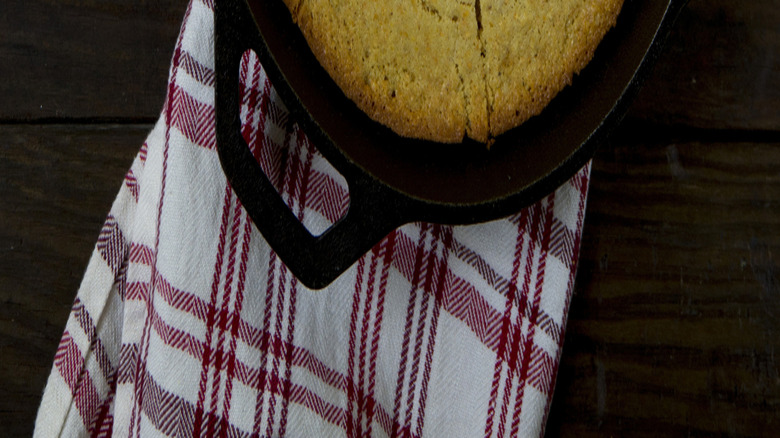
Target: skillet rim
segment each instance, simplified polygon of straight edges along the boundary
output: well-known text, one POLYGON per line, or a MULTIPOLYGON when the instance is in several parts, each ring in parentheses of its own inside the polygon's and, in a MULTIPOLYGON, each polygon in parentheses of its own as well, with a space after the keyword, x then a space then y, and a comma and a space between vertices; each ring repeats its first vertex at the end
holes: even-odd
MULTIPOLYGON (((661 16, 655 24, 647 46, 630 72, 630 80, 619 91, 619 96, 578 147, 534 184, 500 199, 484 199, 477 203, 435 202, 406 194, 390 186, 352 160, 323 132, 310 112, 305 110, 291 86, 281 75, 281 71, 258 29, 255 15, 251 13, 250 2, 257 7, 259 0, 222 0, 215 3, 215 36, 217 149, 222 167, 230 183, 258 229, 296 277, 307 287, 317 289, 327 286, 366 252, 396 227, 412 221, 423 221, 453 224, 463 224, 487 221, 509 215, 549 194, 579 170, 592 156, 596 148, 618 123, 661 50, 661 45, 679 12, 688 0, 670 0, 657 4, 661 9, 661 16), (350 205, 345 216, 318 237, 310 234, 286 206, 262 171, 240 135, 238 65, 242 55, 249 48, 256 52, 268 76, 282 100, 317 148, 346 180, 349 186, 350 205)), ((638 0, 626 0, 626 4, 646 4, 638 0)), ((268 0, 272 3, 283 4, 277 0, 268 0)))
MULTIPOLYGON (((282 1, 244 0, 260 33, 261 51, 256 50, 271 81, 288 109, 323 155, 350 182, 352 174, 361 173, 369 176, 371 180, 413 204, 410 219, 452 224, 479 222, 501 218, 537 201, 554 190, 579 170, 595 153, 596 149, 619 123, 660 52, 661 43, 686 0, 648 1, 626 0, 615 28, 610 31, 597 49, 593 59, 572 84, 561 92, 542 113, 520 126, 498 137, 491 154, 476 172, 469 161, 475 155, 470 151, 453 167, 442 170, 444 166, 431 160, 447 149, 476 149, 479 145, 469 141, 455 145, 406 139, 371 120, 344 95, 314 57, 282 1), (461 195, 475 184, 458 182, 459 170, 469 171, 482 182, 496 174, 496 163, 509 154, 513 162, 519 162, 520 156, 534 160, 547 153, 536 145, 536 153, 524 155, 516 151, 507 151, 507 143, 530 133, 536 135, 552 123, 561 123, 559 114, 555 114, 577 90, 593 89, 592 82, 598 87, 611 87, 613 98, 602 99, 601 112, 577 133, 578 141, 572 141, 564 148, 548 141, 548 145, 567 150, 548 159, 543 171, 535 170, 530 178, 516 172, 508 176, 515 182, 491 191, 482 186, 467 197, 461 195), (311 107, 312 97, 296 92, 291 80, 300 83, 301 79, 282 73, 285 67, 289 68, 289 58, 310 57, 304 64, 319 71, 313 76, 327 82, 325 101, 330 102, 335 89, 342 99, 338 104, 348 106, 347 115, 360 118, 357 123, 369 124, 376 133, 406 143, 404 153, 377 148, 374 144, 361 144, 372 152, 354 153, 360 149, 342 140, 346 136, 314 113, 324 111, 311 107), (634 38, 642 49, 642 53, 632 53, 633 60, 627 61, 619 74, 624 80, 617 84, 606 82, 602 72, 595 71, 596 64, 603 69, 605 46, 618 43, 618 30, 632 37, 637 33, 624 17, 628 14, 645 25, 645 33, 634 38), (284 16, 286 29, 294 33, 293 43, 285 42, 284 47, 292 48, 306 47, 303 55, 293 50, 278 50, 282 45, 267 38, 263 27, 269 24, 263 11, 274 17, 284 16), (397 167, 415 163, 418 172, 401 171, 396 175, 381 168, 386 164, 371 163, 369 155, 378 152, 385 154, 379 160, 397 167), (440 190, 414 191, 427 189, 437 178, 440 190), (649 18, 645 11, 655 8, 655 15, 649 18), (412 181, 404 186, 403 179, 412 181), (280 68, 280 61, 288 64, 280 68), (453 198, 455 191, 460 198, 453 198)), ((570 130, 572 117, 570 111, 563 121, 563 130, 570 130)), ((524 171, 537 166, 525 164, 524 171)), ((281 20, 270 20, 273 25, 281 20)))

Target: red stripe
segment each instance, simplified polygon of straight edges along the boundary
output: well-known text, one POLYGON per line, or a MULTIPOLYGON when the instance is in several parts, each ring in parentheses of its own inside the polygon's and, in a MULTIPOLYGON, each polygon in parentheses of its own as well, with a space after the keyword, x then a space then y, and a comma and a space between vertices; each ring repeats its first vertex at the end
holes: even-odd
POLYGON ((119 368, 117 374, 117 384, 133 384, 135 376, 133 371, 136 369, 138 358, 138 346, 135 344, 124 344, 120 347, 119 362, 119 368))
POLYGON ((309 202, 310 208, 322 215, 331 223, 335 223, 346 213, 349 203, 348 191, 338 183, 336 179, 326 173, 315 170, 312 173, 309 193, 311 197, 309 202))
POLYGON ((292 350, 291 362, 293 366, 297 366, 305 369, 328 385, 343 392, 347 392, 347 378, 339 372, 328 367, 315 355, 309 351, 293 344, 288 344, 279 336, 272 336, 269 332, 253 327, 241 319, 238 334, 239 338, 253 348, 257 349, 264 354, 268 354, 281 355, 283 350, 288 348, 292 350))
POLYGON ((132 263, 137 263, 149 266, 152 264, 154 255, 152 248, 135 242, 131 242, 129 249, 129 261, 132 263))
POLYGON ((223 203, 222 216, 218 240, 216 260, 214 266, 208 310, 206 317, 206 333, 201 362, 201 372, 194 421, 194 429, 193 433, 196 437, 201 435, 201 429, 204 425, 206 408, 205 403, 208 379, 211 372, 212 350, 216 347, 212 347, 213 332, 217 316, 216 303, 219 292, 219 286, 222 281, 222 269, 224 261, 225 249, 230 212, 230 207, 232 203, 232 190, 226 185, 223 203))
POLYGON ((267 104, 270 85, 269 81, 262 81, 263 75, 262 68, 253 52, 247 51, 242 55, 241 66, 241 71, 240 94, 242 97, 242 107, 247 109, 241 112, 242 114, 246 113, 246 120, 242 120, 242 135, 256 159, 261 156, 261 148, 258 148, 258 134, 264 137, 265 131, 264 127, 259 127, 265 123, 265 108, 267 104), (251 76, 249 71, 250 67, 252 67, 251 76))
POLYGON ((144 142, 141 147, 138 154, 141 164, 145 164, 145 162, 147 158, 148 147, 148 143, 144 142))
POLYGON ((386 435, 391 436, 397 436, 396 432, 399 428, 390 416, 388 412, 380 405, 377 406, 376 416, 377 422, 385 433, 386 435))
POLYGON ((113 215, 109 214, 101 230, 96 244, 96 248, 105 262, 111 270, 115 277, 117 276, 126 259, 128 247, 123 234, 113 215))
MULTIPOLYGON (((284 348, 281 354, 272 355, 272 370, 271 375, 276 378, 266 380, 266 385, 263 390, 269 392, 269 408, 265 432, 265 436, 272 436, 273 429, 275 422, 276 394, 281 393, 278 380, 280 358, 284 353, 284 348)), ((278 286, 277 293, 275 323, 273 333, 277 334, 281 339, 282 335, 282 323, 287 291, 287 283, 289 274, 285 268, 281 268, 280 273, 280 280, 278 286)))
POLYGON ((176 328, 167 324, 162 316, 157 312, 156 308, 152 308, 150 318, 150 324, 154 331, 167 346, 178 349, 189 354, 195 358, 203 360, 206 356, 206 345, 190 333, 176 328))
MULTIPOLYGON (((254 338, 260 342, 260 346, 261 358, 259 362, 264 369, 266 367, 269 350, 269 341, 273 338, 269 331, 273 298, 274 299, 273 286, 277 269, 275 269, 279 262, 275 253, 270 250, 269 257, 269 264, 267 274, 268 280, 263 313, 263 325, 261 331, 261 335, 254 338)), ((267 392, 265 389, 265 382, 264 380, 256 398, 255 416, 253 426, 253 436, 257 436, 259 433, 265 396, 267 392)), ((245 339, 250 345, 254 344, 245 339)), ((240 330, 239 335, 243 332, 240 330)))
POLYGON ((295 129, 295 144, 289 144, 289 140, 293 139, 292 135, 288 141, 289 158, 287 163, 288 167, 284 171, 282 192, 284 201, 288 206, 297 215, 298 209, 294 207, 294 203, 299 197, 299 184, 304 176, 301 170, 302 159, 301 154, 301 138, 299 130, 295 129))
MULTIPOLYGON (((456 241, 453 241, 453 247, 454 255, 477 271, 482 278, 492 287, 498 292, 507 295, 509 290, 509 280, 503 277, 499 274, 478 254, 471 249, 456 241)), ((539 321, 539 328, 541 328, 552 338, 557 342, 561 335, 561 326, 540 308, 539 321)), ((465 280, 458 278, 458 287, 465 287, 473 289, 473 286, 465 280)), ((486 340, 481 334, 479 330, 470 323, 466 322, 480 337, 487 344, 486 340)), ((578 239, 579 234, 575 234, 567 231, 571 236, 572 246, 578 239)), ((554 217, 555 223, 561 223, 558 219, 554 217)), ((562 260, 567 266, 571 267, 566 261, 562 260)), ((566 247, 562 246, 563 251, 566 251, 566 247)), ((467 303, 471 300, 462 300, 467 303)), ((553 253, 552 248, 549 252, 553 253)), ((492 306, 488 309, 492 310, 492 306)))
MULTIPOLYGON (((396 238, 398 247, 393 262, 394 267, 402 274, 404 278, 411 283, 415 282, 416 269, 419 269, 417 258, 420 244, 419 241, 413 241, 406 233, 399 232, 396 238)), ((419 231, 422 233, 422 226, 419 231)))
POLYGON ((169 283, 168 280, 158 273, 156 277, 157 293, 168 305, 178 310, 186 312, 202 321, 206 322, 210 316, 215 311, 214 305, 206 302, 199 297, 191 293, 176 288, 169 283))
MULTIPOLYGON (((287 291, 288 271, 282 266, 280 269, 280 277, 276 294, 276 311, 274 328, 273 333, 281 339, 283 335, 282 332, 282 322, 287 291)), ((275 415, 276 399, 273 395, 280 392, 277 386, 279 383, 278 379, 266 381, 266 385, 262 390, 269 393, 269 406, 268 415, 266 419, 265 436, 272 436, 273 428, 275 421, 275 415)), ((271 356, 272 376, 278 376, 279 372, 279 360, 283 353, 275 354, 271 356)))
POLYGON ((433 297, 431 293, 436 262, 436 255, 440 242, 440 225, 436 224, 432 228, 432 239, 431 248, 427 255, 423 269, 425 273, 425 280, 421 292, 423 293, 420 313, 418 319, 412 361, 412 367, 410 376, 409 387, 407 398, 407 407, 405 419, 403 424, 405 428, 410 429, 413 410, 413 406, 416 395, 419 366, 421 362, 421 357, 424 331, 428 317, 428 309, 430 301, 433 297))
POLYGON ((271 120, 279 126, 283 126, 284 127, 289 126, 289 113, 286 108, 282 106, 281 102, 277 100, 270 100, 268 108, 268 115, 270 116, 271 120))
POLYGON ((198 101, 184 89, 172 82, 169 88, 171 88, 170 95, 171 102, 169 111, 171 116, 167 124, 169 128, 174 127, 180 132, 190 141, 196 145, 212 150, 216 147, 215 115, 215 111, 213 106, 198 101))
POLYGON ((552 390, 550 385, 554 376, 552 373, 556 359, 547 352, 541 347, 536 344, 532 344, 530 353, 531 359, 528 366, 527 384, 546 394, 552 390))
MULTIPOLYGON (((483 343, 494 351, 498 351, 498 344, 501 326, 501 313, 492 307, 472 284, 448 270, 447 273, 446 288, 443 296, 445 309, 466 324, 478 337, 483 343)), ((416 243, 412 242, 405 233, 400 233, 396 236, 397 250, 393 260, 393 264, 399 272, 404 273, 408 281, 413 282, 413 268, 414 262, 409 262, 410 257, 414 261, 413 253, 416 243)))
MULTIPOLYGON (((202 360, 204 356, 205 350, 204 343, 191 334, 171 326, 167 324, 159 313, 155 309, 151 316, 151 324, 154 330, 164 343, 170 347, 178 349, 189 354, 195 358, 202 360)), ((138 353, 134 353, 132 357, 126 357, 124 352, 120 360, 120 367, 124 367, 135 360, 131 358, 136 357, 138 353)), ((121 373, 128 371, 123 368, 119 375, 125 375, 121 383, 127 382, 130 377, 121 373)))
POLYGON ((292 388, 290 392, 292 401, 306 407, 313 412, 325 420, 331 423, 344 427, 344 411, 339 407, 326 402, 316 393, 301 385, 290 383, 287 384, 292 388))
MULTIPOLYGON (((238 360, 236 366, 236 379, 250 388, 258 388, 267 387, 271 398, 281 395, 280 389, 286 386, 290 386, 289 395, 290 401, 306 407, 326 421, 345 428, 346 414, 344 409, 327 402, 310 389, 287 380, 278 375, 260 368, 250 367, 238 360), (271 382, 270 384, 263 382, 271 382)), ((256 429, 251 436, 257 436, 256 429)))
MULTIPOLYGON (((460 320, 474 332, 484 345, 492 350, 497 354, 499 349, 502 319, 501 313, 492 307, 480 292, 469 282, 448 269, 443 298, 443 306, 446 311, 460 320)), ((413 270, 414 262, 409 262, 409 254, 413 254, 415 243, 410 240, 406 234, 399 232, 396 236, 396 249, 393 260, 393 264, 400 273, 408 274, 407 279, 411 282, 413 278, 413 270)), ((560 337, 560 328, 552 320, 549 327, 545 329, 553 338, 560 337)), ((539 323, 541 327, 548 323, 543 322, 550 317, 540 310, 539 323)), ((453 255, 460 257, 457 253, 459 244, 453 239, 453 255)), ((497 278, 498 283, 504 280, 497 278)))
MULTIPOLYGON (((221 385, 222 370, 224 369, 223 362, 225 358, 224 349, 225 336, 229 322, 228 314, 235 315, 237 313, 230 313, 230 304, 232 300, 232 286, 235 269, 236 254, 238 242, 238 238, 241 228, 241 206, 237 201, 233 208, 230 243, 227 264, 227 269, 222 289, 221 299, 222 303, 221 309, 217 316, 217 320, 215 325, 217 329, 217 342, 214 349, 217 353, 213 361, 213 377, 210 391, 211 393, 210 409, 215 411, 218 407, 218 396, 220 391, 221 385)), ((207 436, 214 436, 214 431, 215 423, 209 423, 206 432, 207 436)))
MULTIPOLYGON (((286 196, 283 197, 289 207, 293 202, 293 197, 302 177, 301 167, 300 148, 294 148, 288 169, 286 169, 284 179, 283 192, 286 196)), ((288 280, 292 276, 285 267, 282 270, 277 292, 276 311, 276 315, 274 332, 282 336, 282 323, 286 300, 288 280)), ((275 421, 276 397, 269 397, 269 411, 265 433, 266 436, 271 436, 275 421)), ((272 361, 272 375, 279 375, 280 355, 274 355, 272 361)), ((270 390, 272 394, 280 391, 272 385, 279 385, 278 380, 273 380, 270 390)))
MULTIPOLYGON (((266 385, 275 390, 269 396, 280 395, 279 389, 286 386, 290 386, 289 401, 306 407, 325 420, 346 430, 347 414, 346 410, 327 402, 310 389, 283 378, 264 369, 251 367, 237 359, 235 376, 238 381, 250 388, 261 389, 266 385), (263 382, 274 382, 268 385, 263 382)), ((373 402, 377 409, 377 418, 388 436, 393 429, 393 424, 387 412, 374 400, 373 402)), ((355 397, 366 398, 366 394, 361 394, 359 390, 355 397)), ((411 438, 417 435, 409 434, 411 438)))
MULTIPOLYGON (((367 426, 365 436, 369 437, 372 436, 373 421, 376 410, 375 396, 374 394, 375 388, 376 364, 378 353, 378 346, 381 330, 384 311, 384 303, 387 286, 388 275, 392 260, 395 244, 395 238, 396 232, 392 232, 385 240, 384 245, 383 264, 378 287, 377 308, 375 315, 369 360, 369 367, 368 386, 364 400, 366 401, 365 413, 367 426)), ((391 429, 387 428, 385 432, 390 433, 391 429)))
POLYGON ((240 92, 248 115, 258 115, 249 123, 244 123, 242 134, 262 169, 279 193, 283 191, 282 180, 286 164, 286 155, 289 149, 289 142, 291 131, 285 111, 283 116, 278 117, 274 116, 276 106, 271 97, 272 88, 256 55, 252 51, 247 51, 242 58, 242 68, 248 69, 251 65, 253 74, 249 82, 240 84, 241 88, 240 92), (285 132, 285 140, 281 146, 270 136, 274 133, 266 128, 266 121, 269 115, 274 123, 285 132))
POLYGON ((125 263, 121 268, 119 272, 114 281, 114 285, 116 288, 116 294, 117 294, 121 304, 123 306, 125 301, 127 282, 127 276, 129 264, 125 263))
MULTIPOLYGON (((375 283, 379 254, 383 247, 387 242, 384 240, 372 248, 372 255, 369 270, 369 275, 367 280, 366 303, 363 310, 363 317, 361 327, 361 335, 359 352, 358 383, 358 387, 361 388, 361 394, 365 393, 364 389, 366 385, 366 357, 368 348, 369 328, 369 322, 372 314, 374 294, 376 287, 375 283)), ((361 397, 358 401, 358 435, 362 436, 369 427, 368 423, 364 426, 363 422, 367 419, 365 415, 368 403, 365 398, 361 397)))
POLYGON ((492 268, 478 253, 459 242, 455 240, 453 242, 453 252, 455 256, 473 268, 487 283, 497 291, 506 296, 509 294, 510 284, 509 280, 503 277, 492 268))
POLYGON ((347 405, 346 436, 349 438, 356 436, 359 425, 355 418, 356 389, 354 380, 354 368, 356 344, 355 338, 357 334, 357 323, 360 305, 363 296, 362 289, 366 261, 367 255, 360 258, 358 262, 352 304, 352 309, 350 319, 347 364, 347 405))
MULTIPOLYGON (((140 436, 140 407, 143 403, 144 389, 144 380, 145 374, 141 372, 145 368, 145 364, 148 357, 148 344, 151 327, 151 311, 153 307, 153 301, 154 279, 156 276, 156 268, 157 252, 159 247, 160 221, 162 214, 167 168, 168 147, 170 138, 169 126, 171 110, 169 105, 166 112, 166 134, 164 143, 162 181, 159 198, 157 217, 157 221, 155 225, 155 241, 152 268, 148 298, 146 302, 146 313, 140 345, 141 349, 140 358, 136 365, 136 376, 134 380, 135 385, 134 392, 134 401, 130 419, 129 430, 130 436, 140 436)), ((169 97, 172 85, 169 84, 169 97)))
POLYGON ((116 378, 116 374, 113 374, 107 383, 109 388, 107 396, 100 405, 96 414, 91 422, 88 430, 91 436, 98 437, 107 437, 111 436, 113 428, 113 415, 110 415, 110 411, 114 404, 114 399, 116 392, 116 386, 117 382, 116 378))
POLYGON ((571 269, 573 261, 572 258, 574 243, 579 238, 566 225, 557 218, 553 216, 552 221, 551 239, 549 253, 559 259, 568 269, 571 269))
POLYGON ((539 263, 535 285, 534 299, 532 307, 532 313, 529 323, 529 332, 526 337, 523 347, 523 355, 522 362, 520 366, 520 373, 511 429, 512 434, 515 435, 519 427, 520 416, 525 387, 529 372, 529 365, 533 354, 532 347, 533 346, 539 306, 541 301, 541 294, 544 280, 546 261, 550 241, 551 233, 552 218, 554 209, 554 195, 547 197, 548 201, 544 217, 541 221, 539 229, 543 228, 543 232, 535 236, 537 241, 540 241, 540 248, 539 263))
POLYGON ((485 437, 491 436, 494 424, 500 378, 503 367, 506 352, 509 330, 512 305, 515 299, 517 289, 516 282, 520 267, 524 238, 523 228, 528 219, 528 209, 523 209, 519 215, 519 223, 517 233, 515 249, 513 260, 512 276, 510 284, 510 292, 506 302, 502 320, 502 324, 498 346, 497 358, 495 364, 487 415, 485 430, 485 437))
MULTIPOLYGON (((527 340, 527 336, 522 335, 522 326, 525 320, 529 322, 529 333, 534 329, 530 325, 535 323, 534 312, 538 312, 538 306, 529 305, 529 300, 532 296, 532 275, 536 264, 537 275, 544 270, 546 252, 544 246, 540 250, 540 255, 537 259, 535 252, 536 246, 540 245, 542 230, 546 228, 546 220, 543 215, 543 206, 546 200, 530 207, 530 214, 531 218, 525 229, 526 235, 530 237, 521 293, 517 299, 517 312, 519 316, 516 325, 516 333, 511 344, 512 352, 505 359, 509 367, 509 373, 510 379, 518 371, 519 357, 526 357, 530 352, 520 346, 527 340)), ((533 299, 538 300, 539 296, 535 294, 533 299)), ((534 292, 538 291, 534 287, 534 292)))
MULTIPOLYGON (((334 388, 346 392, 346 377, 323 364, 317 357, 307 350, 291 343, 285 342, 279 337, 271 339, 268 333, 262 334, 258 330, 248 325, 244 320, 239 321, 238 337, 245 341, 251 347, 256 348, 262 344, 270 345, 270 349, 262 351, 275 355, 282 355, 284 351, 288 349, 292 350, 291 357, 291 365, 303 368, 334 388)), ((156 312, 154 318, 155 330, 165 343, 172 347, 188 351, 196 357, 202 357, 202 343, 188 333, 179 331, 167 325, 156 312)), ((131 364, 137 354, 133 352, 136 347, 131 345, 122 345, 121 365, 131 364)))
MULTIPOLYGON (((157 293, 169 306, 181 311, 186 312, 204 322, 206 322, 210 312, 214 312, 214 307, 199 297, 191 293, 178 289, 173 286, 163 277, 158 272, 156 277, 157 293)), ((141 282, 132 282, 127 284, 127 287, 125 299, 132 301, 148 301, 149 283, 141 282)), ((227 317, 235 317, 232 313, 227 317)))
POLYGON ((103 344, 97 333, 95 324, 89 313, 79 298, 76 298, 71 313, 82 329, 86 336, 90 346, 91 353, 100 370, 105 381, 110 382, 113 378, 115 371, 108 353, 107 353, 103 344))
POLYGON ((292 356, 294 351, 291 346, 294 338, 294 325, 296 313, 297 293, 297 279, 292 275, 291 295, 290 299, 287 329, 288 327, 287 337, 284 359, 286 366, 285 378, 282 387, 282 408, 280 418, 280 427, 279 436, 286 436, 286 431, 287 419, 292 387, 291 385, 292 381, 291 377, 292 365, 292 356))
POLYGON ((197 437, 193 425, 194 407, 178 396, 163 389, 148 372, 145 372, 144 378, 146 385, 142 410, 152 425, 161 433, 170 436, 190 436, 197 437))
MULTIPOLYGON (((257 149, 260 155, 258 161, 262 169, 278 193, 282 193, 283 171, 286 166, 288 151, 284 149, 263 131, 263 135, 259 137, 259 145, 257 149)), ((289 132, 286 135, 287 138, 291 137, 289 132)))
POLYGON ((184 50, 182 52, 180 59, 180 67, 193 78, 202 84, 209 87, 213 87, 215 83, 215 74, 214 70, 202 64, 194 58, 191 54, 184 50))
MULTIPOLYGON (((523 348, 521 352, 522 329, 528 310, 528 303, 532 273, 534 268, 535 252, 538 241, 538 231, 541 220, 541 214, 538 203, 528 208, 529 219, 524 229, 520 231, 528 238, 528 248, 525 254, 525 267, 521 291, 515 297, 518 315, 516 321, 509 326, 510 333, 508 337, 510 339, 506 356, 502 358, 507 366, 507 373, 504 383, 504 392, 501 404, 501 412, 498 427, 498 438, 503 438, 509 406, 509 399, 511 391, 518 388, 512 384, 516 371, 518 358, 522 354, 527 356, 529 352, 523 348)), ((519 404, 515 404, 515 413, 519 408, 519 404)), ((513 272, 513 278, 517 278, 517 272, 513 272)), ((516 395, 520 394, 519 390, 516 395)))
POLYGON ((447 287, 444 292, 443 301, 444 309, 453 316, 457 318, 470 328, 485 346, 491 349, 494 353, 498 354, 502 322, 502 314, 491 306, 480 292, 471 284, 462 278, 455 276, 451 271, 446 274, 448 278, 446 282, 447 287))
MULTIPOLYGON (((269 347, 268 342, 272 337, 270 334, 270 327, 273 302, 276 295, 273 290, 277 270, 283 270, 281 261, 279 261, 274 251, 271 250, 269 254, 269 264, 267 274, 268 281, 264 306, 264 311, 262 333, 268 333, 269 335, 257 338, 262 342, 260 350, 261 354, 260 364, 265 368, 267 366, 269 347)), ((278 150, 279 158, 276 169, 265 169, 267 175, 275 185, 277 187, 282 187, 281 182, 284 175, 283 171, 286 167, 288 158, 287 148, 278 150)), ((265 389, 266 382, 262 381, 263 389, 258 392, 256 400, 255 415, 253 427, 254 434, 259 434, 262 418, 265 395, 271 393, 265 389)), ((286 134, 285 144, 289 143, 290 133, 289 130, 286 134)), ((280 277, 280 284, 284 282, 284 278, 280 277)))
POLYGON ((140 189, 139 188, 137 179, 132 169, 130 169, 125 176, 124 182, 128 189, 134 201, 137 203, 139 198, 139 193, 140 189))
MULTIPOLYGON (((420 227, 420 233, 415 256, 414 261, 409 302, 407 308, 406 321, 403 336, 401 357, 398 369, 398 375, 396 385, 396 390, 393 413, 393 422, 395 427, 393 431, 393 436, 397 436, 401 434, 401 428, 399 420, 402 396, 408 358, 408 353, 415 306, 425 251, 425 243, 430 227, 428 223, 422 223, 420 227)), ((408 260, 402 257, 401 260, 408 260)))
POLYGON ((85 427, 89 426, 94 415, 98 413, 101 400, 93 381, 87 368, 84 358, 69 333, 65 330, 55 355, 54 365, 70 389, 73 398, 73 402, 85 427))
MULTIPOLYGON (((561 325, 557 322, 548 314, 544 310, 540 308, 539 311, 540 313, 537 322, 537 328, 542 330, 557 344, 561 344, 561 325)), ((564 320, 566 314, 564 311, 564 320)))
POLYGON ((439 315, 442 306, 444 290, 446 286, 445 282, 447 277, 449 253, 452 245, 452 227, 440 227, 439 234, 443 240, 442 258, 437 267, 436 272, 436 284, 435 289, 431 291, 435 298, 435 303, 429 329, 428 338, 427 349, 424 361, 424 368, 420 396, 420 400, 416 431, 416 435, 421 436, 423 431, 427 398, 427 390, 430 377, 433 356, 435 345, 439 315))
POLYGON ((241 135, 249 147, 253 154, 255 154, 255 146, 252 137, 253 133, 257 131, 254 122, 257 115, 255 108, 257 93, 253 83, 254 76, 249 76, 249 68, 250 64, 249 60, 250 56, 253 52, 247 51, 242 54, 239 70, 239 94, 241 97, 241 105, 239 114, 241 125, 241 135))
POLYGON ((224 416, 220 426, 220 435, 223 435, 228 429, 228 420, 230 409, 232 395, 233 379, 235 371, 237 338, 240 325, 241 313, 243 306, 244 291, 247 268, 250 238, 251 236, 251 222, 244 212, 243 220, 244 222, 244 238, 241 253, 241 258, 238 276, 239 274, 234 310, 230 318, 230 333, 231 339, 229 347, 228 359, 226 374, 226 386, 223 407, 224 416))
MULTIPOLYGON (((287 325, 287 338, 284 359, 286 366, 284 383, 282 389, 282 406, 280 414, 279 436, 285 436, 290 397, 291 385, 292 357, 293 349, 289 347, 293 342, 294 337, 298 280, 294 276, 290 274, 291 280, 291 291, 287 325)), ((301 171, 302 179, 299 178, 299 190, 301 194, 299 202, 298 220, 303 224, 307 200, 308 184, 314 148, 308 142, 304 136, 300 137, 301 152, 306 151, 306 156, 301 171)))
MULTIPOLYGON (((285 168, 288 151, 278 144, 276 140, 270 137, 270 133, 264 130, 260 130, 259 135, 253 138, 252 146, 255 151, 255 157, 263 171, 278 193, 282 194, 283 171, 285 168)), ((289 131, 285 136, 290 137, 289 131)))

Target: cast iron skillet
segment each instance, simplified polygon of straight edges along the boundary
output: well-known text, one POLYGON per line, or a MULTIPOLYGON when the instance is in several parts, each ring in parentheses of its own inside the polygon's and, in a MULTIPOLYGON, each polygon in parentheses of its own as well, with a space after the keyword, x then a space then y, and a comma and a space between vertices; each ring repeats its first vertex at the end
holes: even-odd
POLYGON ((482 222, 509 215, 547 195, 578 171, 593 155, 596 147, 618 123, 659 52, 660 45, 686 0, 626 0, 615 27, 604 38, 590 64, 539 116, 498 137, 490 150, 470 141, 455 145, 405 139, 370 119, 347 98, 317 62, 282 0, 216 0, 216 102, 217 148, 226 176, 252 219, 276 253, 303 284, 316 289, 326 286, 397 226, 414 221, 460 224, 482 222), (322 155, 345 177, 349 187, 350 204, 346 215, 319 237, 311 235, 286 206, 260 168, 240 134, 239 103, 239 65, 243 52, 254 49, 282 100, 322 155))

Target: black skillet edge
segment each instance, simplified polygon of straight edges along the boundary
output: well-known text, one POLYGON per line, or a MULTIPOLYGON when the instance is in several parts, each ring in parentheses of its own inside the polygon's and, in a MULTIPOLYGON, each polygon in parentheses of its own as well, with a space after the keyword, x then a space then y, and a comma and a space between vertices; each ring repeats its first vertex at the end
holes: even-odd
POLYGON ((303 106, 299 98, 289 85, 258 30, 245 0, 223 0, 215 4, 217 80, 217 140, 219 156, 227 177, 253 221, 274 250, 304 285, 316 289, 327 286, 388 233, 404 223, 421 220, 448 223, 473 223, 499 218, 513 213, 552 192, 581 168, 593 156, 596 148, 618 124, 661 51, 662 43, 677 15, 688 0, 671 0, 650 47, 631 80, 612 109, 593 133, 571 156, 543 179, 519 192, 501 199, 468 206, 433 203, 407 196, 387 186, 346 158, 303 106), (240 135, 238 76, 238 63, 243 52, 249 48, 255 51, 274 86, 288 109, 323 155, 348 180, 350 195, 350 205, 348 214, 321 236, 312 236, 285 205, 252 156, 240 135))

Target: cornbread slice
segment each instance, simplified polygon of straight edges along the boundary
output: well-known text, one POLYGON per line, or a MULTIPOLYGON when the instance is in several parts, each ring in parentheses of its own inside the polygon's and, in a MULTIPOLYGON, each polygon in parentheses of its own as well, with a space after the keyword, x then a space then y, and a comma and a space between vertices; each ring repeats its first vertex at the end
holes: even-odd
POLYGON ((351 0, 284 0, 318 60, 347 96, 372 118, 388 126, 400 135, 442 142, 461 142, 465 136, 487 144, 493 137, 521 123, 541 110, 591 58, 595 47, 614 22, 623 0, 391 0, 373 1, 351 0))
POLYGON ((623 0, 519 0, 513 1, 483 0, 481 10, 481 40, 484 48, 488 98, 490 107, 489 120, 491 134, 495 136, 517 126, 538 113, 567 85, 571 83, 573 74, 578 73, 592 58, 596 47, 609 29, 613 27, 623 0))

